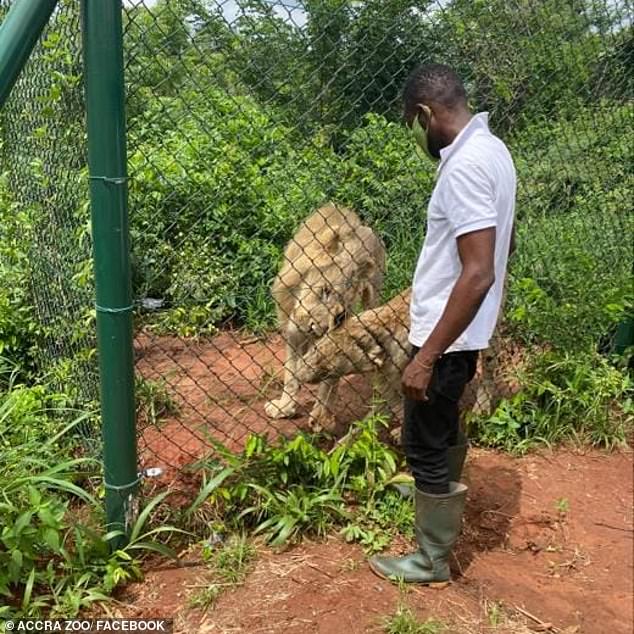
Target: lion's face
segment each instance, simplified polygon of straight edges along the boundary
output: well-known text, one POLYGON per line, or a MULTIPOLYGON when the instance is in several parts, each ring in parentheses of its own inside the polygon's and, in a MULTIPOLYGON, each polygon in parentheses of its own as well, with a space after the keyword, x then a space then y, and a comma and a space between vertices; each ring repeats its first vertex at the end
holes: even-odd
POLYGON ((360 266, 355 266, 353 271, 346 271, 346 275, 341 275, 339 270, 329 271, 322 271, 317 275, 307 279, 297 291, 295 307, 290 317, 290 322, 300 331, 312 337, 320 337, 341 324, 347 315, 363 297, 364 293, 371 292, 371 286, 369 282, 370 264, 366 263, 360 266))
POLYGON ((354 304, 354 298, 346 298, 346 294, 341 292, 329 283, 325 282, 315 287, 304 286, 298 291, 295 307, 291 316, 291 321, 298 330, 313 337, 320 337, 343 321, 347 310, 354 304), (347 304, 347 299, 352 302, 347 304))

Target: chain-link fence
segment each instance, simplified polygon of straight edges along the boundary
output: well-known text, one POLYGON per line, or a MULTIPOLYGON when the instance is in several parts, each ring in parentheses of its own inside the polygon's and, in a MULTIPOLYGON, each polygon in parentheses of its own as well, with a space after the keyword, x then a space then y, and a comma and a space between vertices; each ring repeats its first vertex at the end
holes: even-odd
MULTIPOLYGON (((401 0, 313 0, 278 2, 259 0, 131 0, 124 3, 124 23, 135 326, 139 442, 143 464, 181 471, 220 443, 236 450, 250 433, 283 434, 319 427, 337 435, 373 407, 399 411, 394 384, 406 342, 408 288, 424 235, 426 206, 434 181, 434 166, 422 162, 402 121, 401 88, 413 65, 430 60, 451 64, 464 79, 473 111, 488 110, 492 129, 510 145, 518 172, 517 251, 511 267, 504 323, 468 405, 487 413, 500 393, 518 388, 501 379, 529 350, 606 348, 626 305, 631 282, 633 67, 632 3, 621 0, 405 2, 401 0)), ((85 398, 93 397, 92 311, 79 32, 76 2, 62 2, 2 116, 3 158, 11 196, 28 219, 29 273, 45 344, 40 361, 85 398)))
MULTIPOLYGON (((60 3, 1 112, 1 141, 2 179, 0 211, 0 256, 2 284, 13 295, 5 298, 1 341, 3 354, 16 352, 17 356, 28 359, 28 365, 42 371, 58 390, 65 392, 72 400, 96 408, 98 382, 95 362, 94 309, 88 204, 88 185, 86 165, 84 102, 83 94, 79 8, 77 2, 60 3)), ((99 428, 87 423, 82 428, 85 439, 98 443, 99 428)), ((0 18, 4 18, 12 4, 11 0, 1 0, 0 18)))

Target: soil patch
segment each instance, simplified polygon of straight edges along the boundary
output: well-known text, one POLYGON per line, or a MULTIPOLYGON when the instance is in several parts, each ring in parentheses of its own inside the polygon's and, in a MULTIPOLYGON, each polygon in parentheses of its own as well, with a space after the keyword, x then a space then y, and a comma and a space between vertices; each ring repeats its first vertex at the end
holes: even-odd
MULTIPOLYGON (((529 632, 528 626, 540 627, 521 610, 556 628, 542 631, 585 634, 631 634, 633 622, 633 495, 632 454, 558 450, 515 459, 493 451, 472 450, 465 475, 470 489, 463 531, 453 562, 455 582, 446 589, 410 588, 402 598, 422 619, 435 618, 445 623, 450 633, 495 632, 499 634, 529 632)), ((188 596, 209 581, 205 567, 150 570, 144 583, 128 586, 122 599, 130 604, 123 611, 128 615, 175 617, 177 632, 276 632, 339 634, 383 631, 382 620, 394 611, 400 599, 399 588, 374 576, 367 567, 363 550, 334 536, 324 543, 307 542, 279 554, 263 549, 243 586, 221 595, 214 607, 204 612, 187 608, 188 596)), ((406 551, 412 544, 394 543, 393 551, 406 551)))
MULTIPOLYGON (((302 429, 309 430, 308 415, 316 397, 316 386, 305 386, 301 390, 297 415, 291 419, 271 420, 264 411, 266 401, 280 396, 282 385, 284 343, 279 335, 265 339, 244 336, 236 332, 224 332, 214 338, 197 340, 174 337, 154 337, 146 332, 138 335, 135 342, 136 372, 145 379, 162 383, 176 407, 176 412, 154 423, 141 419, 139 423, 139 453, 143 467, 159 467, 163 470, 162 483, 177 488, 188 485, 189 479, 185 467, 213 452, 212 440, 219 441, 232 450, 240 450, 249 434, 256 433, 272 438, 282 435, 292 436, 302 429)), ((372 388, 366 376, 351 376, 342 380, 339 385, 334 426, 327 431, 337 436, 343 434, 352 422, 365 416, 371 408, 372 388)))

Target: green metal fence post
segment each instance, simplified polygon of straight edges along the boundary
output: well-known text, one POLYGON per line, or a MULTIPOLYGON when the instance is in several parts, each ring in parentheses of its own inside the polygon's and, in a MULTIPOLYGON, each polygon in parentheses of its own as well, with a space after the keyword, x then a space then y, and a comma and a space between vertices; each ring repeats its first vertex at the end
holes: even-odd
POLYGON ((628 348, 634 345, 634 317, 626 317, 619 325, 615 337, 615 352, 620 355, 624 354, 627 349, 628 348))
POLYGON ((133 502, 138 483, 135 423, 132 323, 132 297, 130 280, 126 150, 122 37, 122 6, 120 0, 82 0, 82 26, 84 55, 93 248, 96 291, 97 329, 100 375, 102 425, 104 444, 104 476, 106 491, 106 512, 109 529, 128 529, 133 515, 133 502))
POLYGON ((57 0, 15 0, 0 27, 0 107, 4 104, 42 31, 46 25, 57 3, 57 0))

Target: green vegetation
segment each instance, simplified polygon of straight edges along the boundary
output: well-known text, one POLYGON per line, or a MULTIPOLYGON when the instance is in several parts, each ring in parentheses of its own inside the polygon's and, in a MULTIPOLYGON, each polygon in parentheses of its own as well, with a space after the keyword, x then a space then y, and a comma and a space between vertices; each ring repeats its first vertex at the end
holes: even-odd
POLYGON ((36 348, 39 332, 41 328, 36 319, 35 312, 29 293, 28 260, 28 241, 31 235, 27 215, 21 212, 18 205, 10 202, 8 191, 7 174, 0 177, 0 225, 2 229, 0 244, 0 354, 3 358, 3 363, 8 362, 10 366, 17 367, 22 374, 30 374, 35 368, 36 348))
POLYGON ((275 122, 270 114, 248 97, 229 97, 218 89, 209 91, 194 119, 189 105, 174 99, 162 98, 159 112, 168 107, 181 124, 160 136, 160 146, 155 143, 160 131, 136 146, 131 158, 131 169, 136 172, 131 191, 133 201, 139 201, 138 212, 131 217, 134 252, 134 279, 137 296, 164 297, 173 308, 162 314, 157 325, 163 330, 175 329, 186 335, 214 332, 217 325, 230 319, 255 330, 273 325, 270 287, 283 249, 299 222, 316 207, 331 198, 360 210, 384 236, 387 246, 396 252, 409 244, 407 269, 399 268, 400 258, 391 264, 386 297, 409 284, 408 271, 418 245, 412 239, 413 230, 419 235, 425 198, 431 182, 431 173, 417 180, 410 177, 420 166, 405 130, 379 116, 368 115, 364 126, 347 135, 347 156, 338 156, 331 147, 318 139, 297 137, 297 132, 275 122), (204 129, 197 119, 203 117, 204 129))
POLYGON ((488 446, 499 447, 514 453, 522 453, 540 443, 549 445, 568 440, 609 448, 622 444, 634 427, 634 386, 632 377, 627 371, 622 371, 594 352, 573 354, 546 352, 539 352, 531 360, 531 365, 519 375, 522 390, 509 399, 502 400, 491 417, 470 420, 470 431, 478 442, 488 446))
POLYGON ((332 449, 326 450, 317 445, 318 440, 302 433, 292 439, 270 444, 262 436, 250 436, 243 453, 234 454, 216 442, 216 456, 196 464, 193 468, 203 470, 204 480, 199 494, 185 516, 190 526, 221 525, 229 532, 250 529, 254 535, 263 535, 272 546, 279 546, 297 541, 305 534, 324 537, 331 529, 338 526, 347 540, 361 542, 368 551, 382 550, 396 533, 413 534, 413 513, 410 501, 404 500, 388 486, 400 465, 395 452, 379 440, 379 431, 386 424, 381 416, 371 416, 353 425, 348 435, 332 449))
MULTIPOLYGON (((481 444, 521 453, 536 445, 572 440, 609 448, 626 441, 634 420, 632 375, 604 352, 617 323, 634 310, 631 249, 634 148, 627 134, 634 120, 632 27, 623 2, 462 0, 445 3, 392 0, 304 0, 306 26, 299 29, 263 0, 239 0, 245 11, 230 26, 213 0, 163 0, 126 9, 125 35, 133 286, 139 305, 135 324, 160 334, 207 337, 228 326, 266 334, 275 326, 269 288, 284 246, 303 217, 329 199, 352 207, 381 234, 389 254, 385 299, 408 285, 423 236, 426 204, 434 183, 434 165, 420 162, 400 118, 400 88, 415 61, 432 59, 453 64, 465 79, 474 110, 489 110, 493 127, 511 147, 518 171, 518 249, 510 268, 506 330, 528 361, 518 378, 522 391, 501 402, 491 417, 471 420, 472 436, 481 444)), ((1 617, 75 615, 139 573, 143 552, 171 553, 164 544, 173 527, 147 528, 164 496, 155 499, 143 510, 127 548, 111 553, 102 526, 97 438, 93 287, 77 1, 61 0, 52 23, 0 117, 0 567, 1 617)), ((216 443, 214 456, 195 465, 205 476, 199 496, 181 520, 199 535, 210 530, 248 535, 202 550, 216 579, 191 600, 199 606, 211 605, 222 588, 240 583, 253 556, 250 535, 261 535, 276 547, 335 529, 370 552, 384 549, 395 533, 412 534, 412 507, 388 487, 400 464, 397 455, 378 440, 385 421, 372 415, 332 447, 304 434, 273 444, 255 435, 237 456, 216 443)), ((178 411, 167 383, 138 379, 138 418, 152 424, 178 411)), ((403 605, 386 625, 386 632, 440 632, 440 624, 418 623, 403 605)))
POLYGON ((419 620, 411 609, 401 599, 395 612, 384 620, 384 630, 385 634, 442 634, 448 631, 445 625, 441 622, 435 619, 429 619, 423 622, 419 620))
POLYGON ((156 539, 177 530, 166 526, 149 530, 145 528, 149 517, 164 495, 151 501, 146 507, 133 528, 130 541, 125 548, 111 552, 108 542, 116 533, 103 533, 102 504, 95 489, 101 467, 95 459, 84 455, 81 427, 89 416, 69 408, 67 397, 51 391, 47 386, 40 384, 28 386, 15 382, 16 370, 2 377, 6 381, 0 392, 0 593, 2 600, 0 615, 4 618, 55 616, 75 616, 95 602, 107 601, 114 588, 127 581, 141 577, 141 561, 145 552, 158 552, 166 556, 175 555, 156 539))
MULTIPOLYGON (((142 3, 125 13, 126 80, 128 85, 130 199, 134 297, 162 299, 161 309, 139 313, 139 322, 162 332, 191 336, 210 335, 228 323, 259 332, 274 326, 269 288, 284 246, 300 220, 327 199, 354 207, 382 236, 390 253, 385 298, 408 285, 423 235, 425 206, 433 184, 433 166, 420 162, 400 118, 400 89, 409 70, 418 59, 435 59, 453 64, 465 79, 474 109, 490 111, 493 128, 510 144, 518 169, 518 251, 511 270, 508 314, 513 336, 528 344, 547 344, 567 352, 584 350, 608 334, 632 307, 630 252, 625 237, 634 230, 632 215, 625 212, 633 190, 633 149, 622 131, 631 127, 631 31, 622 4, 584 1, 523 3, 455 0, 441 9, 395 0, 304 2, 306 25, 300 29, 262 0, 241 0, 235 23, 228 25, 217 3, 210 0, 160 0, 150 9, 142 3)), ((18 85, 4 117, 2 152, 8 172, 2 189, 0 274, 25 281, 0 296, 0 347, 32 366, 34 345, 55 358, 59 382, 94 385, 89 231, 81 127, 81 91, 78 41, 68 35, 77 17, 75 5, 64 2, 26 78, 18 85), (51 83, 35 102, 30 96, 37 77, 55 69, 51 83), (61 342, 66 363, 55 352, 61 342), (54 293, 44 293, 54 277, 54 293), (51 297, 65 298, 56 307, 51 297), (31 280, 35 297, 26 291, 31 280), (34 121, 28 131, 21 122, 34 121)), ((77 393, 83 402, 95 394, 77 393)))
POLYGON ((634 150, 626 143, 619 124, 630 125, 634 119, 634 109, 630 106, 617 106, 600 103, 591 108, 578 109, 573 119, 552 124, 533 124, 518 136, 520 150, 516 155, 519 184, 517 207, 519 235, 517 252, 513 259, 508 293, 509 305, 507 317, 515 337, 528 344, 538 343, 551 345, 568 352, 584 352, 614 327, 623 316, 633 311, 632 258, 627 253, 625 236, 634 233, 634 219, 625 202, 634 190, 634 150))
POLYGON ((148 424, 151 425, 157 425, 162 418, 168 415, 172 415, 178 413, 178 407, 171 395, 165 380, 158 381, 145 379, 137 375, 135 385, 135 395, 137 406, 137 420, 140 425, 148 424))
POLYGON ((222 592, 242 584, 251 568, 251 564, 256 556, 255 548, 244 535, 233 535, 219 547, 214 547, 207 542, 202 549, 202 558, 208 565, 213 578, 211 581, 205 580, 200 584, 200 588, 189 597, 189 606, 196 608, 207 609, 212 606, 222 592))
POLYGON ((385 298, 407 285, 421 243, 426 202, 433 184, 433 166, 419 163, 400 118, 400 87, 415 60, 434 58, 454 64, 467 82, 474 108, 491 111, 492 125, 510 143, 518 168, 519 247, 509 293, 514 331, 521 339, 578 347, 607 333, 627 309, 631 269, 623 236, 634 228, 625 209, 633 188, 632 149, 622 133, 634 115, 627 97, 631 32, 623 26, 622 6, 582 1, 566 6, 552 0, 511 5, 500 0, 456 1, 426 19, 427 2, 416 8, 403 0, 352 2, 345 0, 305 3, 307 26, 300 31, 261 0, 240 3, 246 11, 229 29, 213 1, 162 2, 149 11, 142 7, 130 11, 127 32, 127 78, 131 87, 130 110, 134 269, 136 295, 164 298, 167 309, 149 318, 159 329, 191 335, 212 332, 227 320, 257 331, 273 325, 269 289, 283 248, 298 222, 318 205, 329 199, 352 206, 382 234, 390 255, 385 298))

